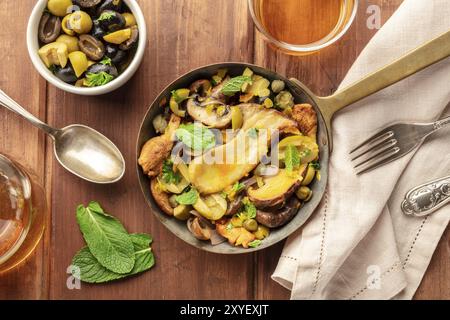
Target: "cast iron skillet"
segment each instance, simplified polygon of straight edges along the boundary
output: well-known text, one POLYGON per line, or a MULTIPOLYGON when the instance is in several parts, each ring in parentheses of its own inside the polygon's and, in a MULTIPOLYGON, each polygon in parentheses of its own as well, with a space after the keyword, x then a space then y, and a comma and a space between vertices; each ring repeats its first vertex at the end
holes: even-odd
POLYGON ((139 182, 145 198, 157 218, 175 235, 186 242, 198 248, 211 252, 225 254, 231 254, 248 253, 266 248, 286 238, 303 225, 312 214, 322 199, 324 195, 328 177, 328 165, 330 153, 332 149, 331 120, 334 114, 341 109, 388 86, 393 84, 449 56, 450 52, 450 31, 409 53, 400 59, 372 74, 351 86, 336 93, 329 97, 319 97, 315 95, 304 85, 296 79, 288 79, 281 75, 261 67, 245 63, 223 63, 210 65, 193 70, 174 81, 165 89, 161 93, 152 104, 144 118, 140 130, 137 143, 137 159, 144 144, 148 139, 156 136, 152 123, 153 118, 161 113, 160 102, 165 98, 170 97, 171 91, 180 88, 189 87, 192 82, 201 79, 210 79, 221 68, 227 68, 231 76, 241 75, 245 68, 249 67, 257 74, 270 80, 279 79, 285 82, 289 90, 293 93, 296 103, 308 103, 315 107, 318 117, 318 141, 320 152, 321 180, 314 182, 312 186, 313 194, 312 200, 300 208, 298 214, 286 225, 280 228, 271 230, 270 236, 263 241, 260 247, 252 249, 245 249, 241 247, 234 247, 226 242, 213 247, 209 242, 196 240, 188 230, 185 223, 163 213, 156 204, 150 192, 150 179, 144 175, 136 161, 139 182))

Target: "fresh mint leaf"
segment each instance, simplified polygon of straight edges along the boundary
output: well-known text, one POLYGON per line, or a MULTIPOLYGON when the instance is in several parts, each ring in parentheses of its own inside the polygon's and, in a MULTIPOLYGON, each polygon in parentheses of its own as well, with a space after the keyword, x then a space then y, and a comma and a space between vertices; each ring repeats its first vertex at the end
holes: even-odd
POLYGON ((242 201, 242 203, 244 204, 243 211, 240 213, 245 215, 248 219, 255 219, 257 214, 257 210, 255 206, 248 198, 244 198, 242 201))
POLYGON ((112 65, 112 61, 111 58, 110 58, 106 56, 99 62, 104 65, 108 65, 110 66, 112 65))
POLYGON ((72 261, 72 266, 77 267, 79 272, 76 272, 82 282, 83 281, 89 283, 102 283, 120 279, 146 271, 153 267, 155 263, 154 256, 150 247, 152 240, 150 236, 146 234, 131 234, 130 237, 133 244, 135 261, 135 264, 132 270, 127 274, 121 274, 115 273, 102 266, 94 256, 93 256, 88 247, 81 249, 74 257, 72 261))
POLYGON ((248 244, 250 246, 248 247, 255 248, 259 247, 262 243, 262 241, 260 240, 255 240, 253 241, 248 244))
POLYGON ((250 129, 249 129, 247 134, 248 134, 249 137, 253 139, 257 139, 258 138, 258 134, 259 130, 256 128, 252 128, 250 129))
POLYGON ((196 203, 198 199, 199 196, 197 190, 193 188, 192 187, 189 191, 184 193, 180 195, 175 198, 178 204, 183 205, 192 205, 196 203))
POLYGON ((165 183, 172 184, 178 184, 181 180, 181 176, 178 172, 174 172, 173 167, 173 163, 171 160, 167 160, 163 162, 162 173, 162 178, 165 183))
POLYGON ((245 210, 246 214, 249 219, 255 219, 257 214, 257 210, 253 203, 249 202, 251 203, 245 204, 245 210))
POLYGON ((114 17, 114 13, 112 12, 104 11, 97 20, 98 21, 103 21, 112 19, 114 17))
POLYGON ((114 79, 114 76, 113 76, 108 73, 104 71, 97 73, 93 73, 89 72, 86 74, 86 78, 85 85, 89 87, 93 87, 102 86, 110 82, 114 79))
POLYGON ((193 150, 197 151, 201 151, 209 149, 215 146, 216 140, 214 133, 212 131, 198 123, 190 123, 188 124, 183 124, 177 129, 175 133, 176 137, 188 147, 193 150))
POLYGON ((241 191, 245 188, 245 185, 243 183, 237 182, 233 185, 232 190, 233 192, 237 193, 241 191))
POLYGON ((286 148, 285 155, 285 164, 287 171, 291 172, 295 169, 299 167, 300 163, 300 155, 298 150, 296 146, 292 145, 288 145, 286 148))
POLYGON ((80 205, 77 209, 77 220, 84 238, 92 254, 102 266, 116 273, 123 274, 128 273, 133 269, 135 262, 133 244, 127 232, 119 220, 112 216, 105 213, 101 207, 97 202, 92 202, 86 207, 80 205))
POLYGON ((224 86, 221 91, 224 95, 228 96, 232 96, 236 93, 241 91, 242 86, 246 83, 252 82, 251 81, 251 77, 245 76, 239 76, 231 79, 224 84, 224 86))

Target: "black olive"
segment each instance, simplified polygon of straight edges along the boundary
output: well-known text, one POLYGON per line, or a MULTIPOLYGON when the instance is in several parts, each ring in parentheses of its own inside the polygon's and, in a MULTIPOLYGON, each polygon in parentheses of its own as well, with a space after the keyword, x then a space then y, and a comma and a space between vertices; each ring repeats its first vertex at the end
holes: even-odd
POLYGON ((118 76, 118 72, 116 67, 112 65, 108 65, 100 63, 96 63, 88 68, 87 73, 92 73, 97 74, 103 72, 105 72, 109 74, 114 77, 116 77, 118 76))
POLYGON ((73 68, 70 63, 63 68, 56 66, 55 65, 54 73, 56 77, 57 77, 61 80, 67 83, 73 83, 77 81, 78 79, 73 68))
POLYGON ((46 44, 50 43, 55 41, 60 34, 62 26, 60 18, 55 16, 48 13, 44 13, 40 21, 38 35, 40 41, 46 44))
POLYGON ((103 43, 94 37, 90 35, 81 35, 79 38, 79 44, 80 50, 86 54, 91 60, 96 61, 102 59, 105 53, 105 48, 103 43))
POLYGON ((118 65, 126 59, 127 53, 126 51, 121 50, 115 46, 110 44, 107 44, 105 50, 106 50, 105 55, 110 58, 112 62, 114 65, 118 65))
POLYGON ((113 10, 119 12, 121 11, 122 5, 122 0, 106 0, 98 7, 97 14, 99 17, 103 11, 108 10, 113 10))
POLYGON ((115 11, 111 10, 106 10, 101 13, 101 14, 97 20, 98 21, 100 22, 100 26, 105 30, 112 32, 119 30, 125 27, 126 21, 124 17, 119 13, 115 11))
POLYGON ((103 37, 107 34, 105 30, 103 30, 99 21, 95 20, 93 22, 93 27, 91 31, 91 35, 99 40, 103 39, 103 37))
POLYGON ((137 26, 132 26, 131 29, 131 38, 126 41, 126 42, 123 43, 118 47, 122 50, 129 50, 135 47, 137 44, 139 37, 139 30, 137 26))
POLYGON ((84 8, 91 8, 97 5, 102 1, 100 0, 73 0, 73 3, 78 6, 84 8))

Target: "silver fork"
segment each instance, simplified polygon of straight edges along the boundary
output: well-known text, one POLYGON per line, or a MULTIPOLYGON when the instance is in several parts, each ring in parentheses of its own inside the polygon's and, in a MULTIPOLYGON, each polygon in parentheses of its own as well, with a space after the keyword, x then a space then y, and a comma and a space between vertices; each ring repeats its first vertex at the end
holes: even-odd
POLYGON ((398 123, 387 127, 363 142, 350 152, 358 175, 368 172, 393 161, 405 155, 413 150, 421 144, 428 136, 450 124, 450 116, 441 120, 431 123, 398 123))

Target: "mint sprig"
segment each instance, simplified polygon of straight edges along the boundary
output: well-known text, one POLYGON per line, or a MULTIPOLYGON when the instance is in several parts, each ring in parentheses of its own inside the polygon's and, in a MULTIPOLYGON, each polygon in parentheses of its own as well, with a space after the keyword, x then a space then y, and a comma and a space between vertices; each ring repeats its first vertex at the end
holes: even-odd
POLYGON ((98 202, 92 202, 86 207, 80 205, 77 209, 77 220, 84 238, 88 246, 80 250, 74 257, 72 261, 73 274, 82 281, 90 283, 101 283, 124 278, 150 269, 155 263, 154 257, 150 246, 152 239, 150 235, 144 234, 128 234, 123 226, 118 219, 106 213, 102 208, 98 202))
POLYGON ((198 123, 190 123, 188 124, 183 124, 176 130, 175 134, 178 139, 185 145, 191 149, 197 151, 201 151, 209 149, 216 145, 216 139, 214 134, 212 131, 198 123))
POLYGON ((112 12, 105 11, 102 13, 101 14, 97 20, 98 21, 104 21, 109 20, 113 18, 115 14, 112 12))
POLYGON ((224 95, 228 96, 232 96, 236 93, 241 91, 243 85, 252 81, 251 77, 245 76, 239 76, 231 79, 225 83, 221 91, 224 95))
POLYGON ((86 80, 85 85, 89 87, 93 87, 102 86, 110 82, 114 79, 114 76, 113 76, 108 73, 104 71, 97 73, 91 73, 89 71, 86 75, 86 80))
POLYGON ((172 184, 178 184, 181 180, 181 175, 173 170, 173 163, 171 160, 167 160, 163 162, 162 174, 162 178, 165 183, 172 184))
POLYGON ((180 195, 175 197, 176 202, 181 205, 194 205, 197 201, 199 197, 199 195, 196 189, 195 188, 191 188, 190 190, 180 195))

